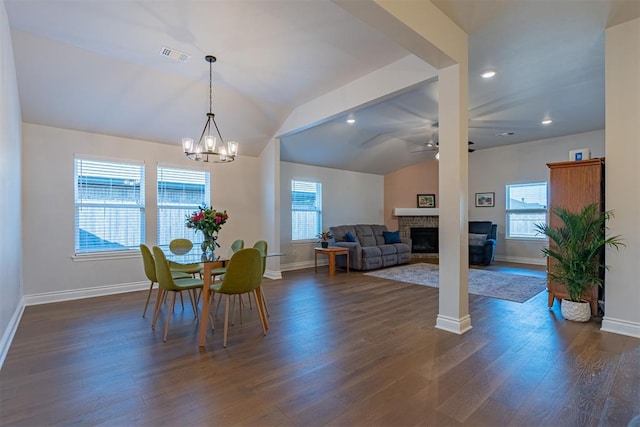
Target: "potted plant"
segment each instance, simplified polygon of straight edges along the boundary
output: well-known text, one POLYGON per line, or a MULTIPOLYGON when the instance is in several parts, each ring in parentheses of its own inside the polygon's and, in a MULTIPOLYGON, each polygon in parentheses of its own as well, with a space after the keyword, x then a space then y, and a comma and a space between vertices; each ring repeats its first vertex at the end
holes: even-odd
POLYGON ((542 249, 544 256, 555 261, 547 274, 552 280, 563 285, 566 289, 569 297, 561 302, 561 313, 566 319, 576 321, 588 321, 591 316, 591 311, 588 303, 582 300, 583 294, 593 286, 602 286, 603 282, 604 272, 608 267, 600 262, 603 251, 607 246, 619 249, 623 244, 620 235, 606 237, 607 228, 606 223, 613 215, 612 211, 600 212, 598 204, 591 204, 586 206, 579 212, 574 213, 559 207, 552 211, 562 222, 561 226, 552 227, 547 224, 536 224, 536 230, 549 238, 549 247, 542 249))
POLYGON ((320 238, 319 242, 321 243, 322 248, 327 248, 329 244, 329 240, 333 238, 333 234, 329 231, 325 231, 317 234, 317 238, 320 238))

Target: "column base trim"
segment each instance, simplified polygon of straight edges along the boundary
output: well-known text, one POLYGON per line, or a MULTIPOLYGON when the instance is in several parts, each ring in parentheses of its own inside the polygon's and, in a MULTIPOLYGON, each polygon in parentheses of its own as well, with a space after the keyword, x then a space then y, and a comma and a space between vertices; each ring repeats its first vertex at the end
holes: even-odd
POLYGON ((467 315, 459 319, 446 316, 438 314, 435 327, 439 329, 461 335, 467 332, 472 329, 471 320, 470 316, 467 315))

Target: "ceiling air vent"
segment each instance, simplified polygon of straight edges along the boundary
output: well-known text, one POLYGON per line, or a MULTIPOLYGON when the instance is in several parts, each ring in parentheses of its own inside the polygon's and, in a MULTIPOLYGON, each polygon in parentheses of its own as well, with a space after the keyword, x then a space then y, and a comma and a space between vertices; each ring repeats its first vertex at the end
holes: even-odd
POLYGON ((171 49, 166 47, 162 47, 160 53, 163 56, 176 60, 180 62, 185 63, 190 59, 190 55, 178 51, 174 49, 171 49))

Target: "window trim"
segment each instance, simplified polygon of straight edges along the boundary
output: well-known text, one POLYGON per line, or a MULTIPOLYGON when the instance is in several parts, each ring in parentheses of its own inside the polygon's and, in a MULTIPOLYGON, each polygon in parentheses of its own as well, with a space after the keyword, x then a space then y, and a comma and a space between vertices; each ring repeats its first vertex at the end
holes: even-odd
MULTIPOLYGON (((163 249, 168 249, 169 243, 164 244, 160 242, 160 212, 161 208, 168 209, 180 209, 173 205, 160 205, 160 191, 159 187, 160 181, 160 169, 168 169, 191 172, 205 175, 205 189, 204 194, 205 198, 204 202, 207 206, 211 206, 212 180, 211 172, 208 168, 192 167, 187 167, 180 165, 174 165, 157 163, 155 170, 155 180, 156 202, 155 206, 156 216, 156 244, 163 249)), ((199 205, 192 205, 191 212, 196 211, 199 205)), ((185 233, 185 237, 193 241, 193 236, 187 237, 185 233)), ((194 230, 189 230, 190 234, 195 235, 194 230)), ((187 230, 185 225, 185 230, 187 230)))
POLYGON ((548 222, 548 205, 549 195, 548 197, 549 186, 548 181, 536 181, 534 182, 527 182, 508 184, 505 185, 505 240, 535 242, 544 242, 548 240, 546 235, 540 234, 537 236, 512 236, 510 224, 511 224, 510 217, 511 214, 544 214, 545 218, 545 223, 548 222), (538 209, 508 209, 507 206, 510 200, 510 191, 511 187, 534 186, 536 185, 544 185, 546 193, 546 201, 547 207, 538 209))
MULTIPOLYGON (((145 243, 147 222, 146 219, 146 175, 147 173, 145 161, 140 160, 115 158, 88 154, 74 153, 73 158, 73 209, 74 213, 73 222, 73 249, 71 259, 74 261, 106 260, 139 257, 140 251, 133 248, 127 248, 120 250, 113 250, 82 252, 77 252, 77 239, 79 231, 78 214, 78 171, 77 166, 80 161, 121 164, 122 165, 136 166, 141 168, 141 180, 140 187, 142 204, 130 205, 130 209, 141 209, 140 243, 145 243)), ((119 204, 113 205, 109 205, 97 203, 86 203, 82 206, 91 207, 124 207, 119 204)))
MULTIPOLYGON (((292 198, 294 182, 308 183, 316 185, 316 193, 319 206, 315 211, 310 210, 307 212, 315 212, 317 216, 318 226, 318 230, 316 230, 316 234, 321 232, 323 228, 323 218, 322 211, 323 213, 322 200, 322 183, 320 180, 308 178, 298 178, 292 177, 290 180, 289 196, 291 201, 291 206, 290 210, 291 214, 291 232, 290 241, 294 244, 303 244, 307 245, 313 242, 315 243, 318 240, 314 237, 299 239, 294 239, 293 234, 294 229, 293 224, 293 216, 294 211, 292 198)), ((303 210, 294 210, 298 212, 303 210)))

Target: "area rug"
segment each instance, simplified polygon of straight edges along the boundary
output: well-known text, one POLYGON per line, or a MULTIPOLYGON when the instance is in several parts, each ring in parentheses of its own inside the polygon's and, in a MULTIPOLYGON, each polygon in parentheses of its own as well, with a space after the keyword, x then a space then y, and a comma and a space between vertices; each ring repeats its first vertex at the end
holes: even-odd
MULTIPOLYGON (((508 300, 522 303, 546 289, 546 278, 539 277, 505 273, 469 268, 469 293, 484 296, 508 300)), ((438 288, 439 272, 438 265, 425 263, 418 263, 368 272, 364 275, 438 288)))

